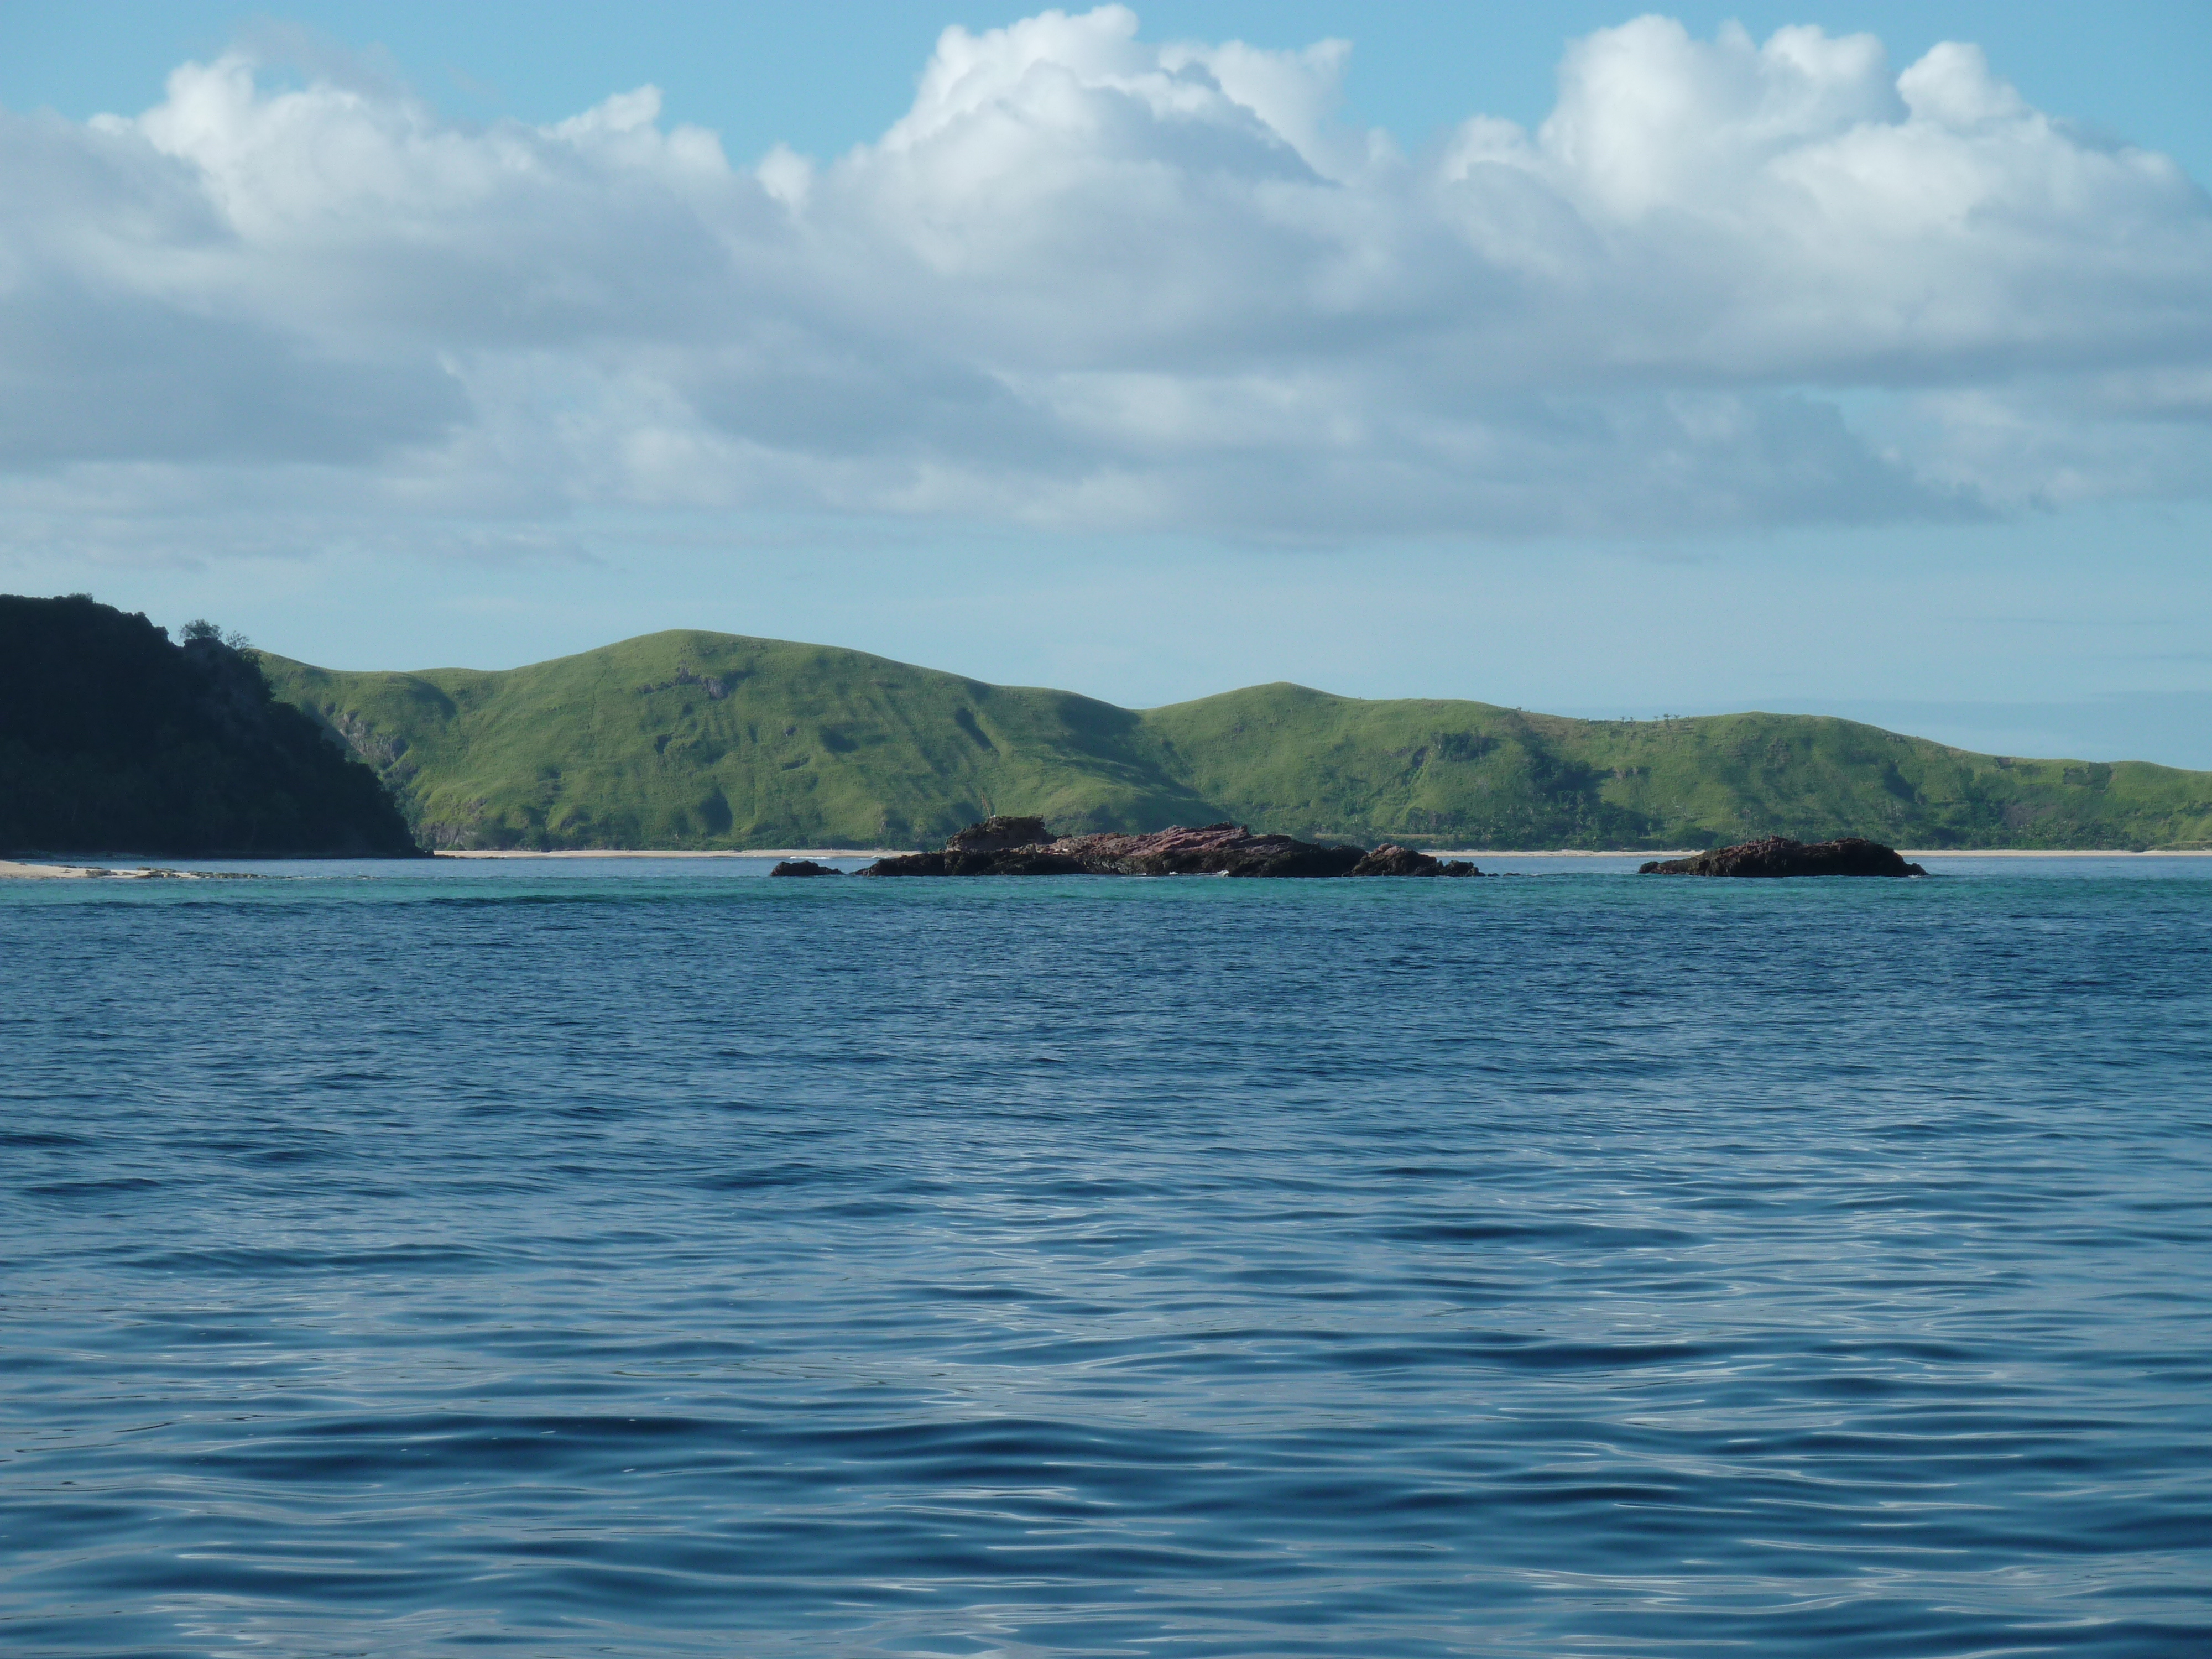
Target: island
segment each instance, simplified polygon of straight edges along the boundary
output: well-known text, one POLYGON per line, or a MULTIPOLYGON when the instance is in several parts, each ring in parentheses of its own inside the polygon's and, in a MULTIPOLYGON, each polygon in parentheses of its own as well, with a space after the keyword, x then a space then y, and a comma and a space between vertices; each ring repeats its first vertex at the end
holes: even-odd
MULTIPOLYGON (((1468 860, 1447 860, 1388 842, 1374 848, 1304 842, 1280 834, 1255 835, 1244 826, 1229 823, 1174 827, 1150 833, 1054 836, 1039 817, 994 816, 951 836, 942 850, 884 858, 854 874, 866 878, 1070 875, 1144 876, 1206 875, 1260 878, 1367 877, 1469 878, 1482 873, 1468 860)), ((837 872, 802 860, 777 866, 774 876, 812 877, 837 872)))
POLYGON ((1785 837, 1771 836, 1699 853, 1689 858, 1645 862, 1638 873, 1724 878, 1774 878, 1832 876, 1906 878, 1927 875, 1921 865, 1907 861, 1893 848, 1854 836, 1810 844, 1785 837))

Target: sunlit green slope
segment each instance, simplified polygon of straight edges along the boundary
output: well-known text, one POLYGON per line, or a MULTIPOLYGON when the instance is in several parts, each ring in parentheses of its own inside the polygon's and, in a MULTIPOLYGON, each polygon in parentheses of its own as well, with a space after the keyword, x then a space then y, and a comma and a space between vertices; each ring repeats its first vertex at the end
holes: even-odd
POLYGON ((1832 718, 1749 714, 1662 722, 1586 722, 1455 701, 1358 701, 1277 684, 1147 712, 1144 726, 1164 747, 1170 771, 1193 791, 1260 823, 1358 838, 1386 836, 1473 846, 1590 848, 1711 845, 1775 832, 1814 840, 1849 833, 1917 847, 2125 847, 2192 843, 2212 837, 2212 775, 2136 763, 2110 765, 1982 756, 1832 718))
POLYGON ((394 785, 427 842, 443 847, 691 847, 915 845, 995 811, 1042 812, 1057 823, 1094 827, 1184 820, 1209 809, 1136 758, 1138 714, 1069 693, 993 686, 849 651, 709 633, 671 631, 507 672, 336 673, 264 655, 277 694, 329 721, 394 785))
POLYGON ((327 721, 392 783, 427 840, 447 847, 729 847, 917 845, 990 812, 1041 813, 1060 829, 1145 828, 1224 818, 1302 835, 1467 846, 1633 848, 1711 845, 1771 832, 1814 839, 1851 832, 1911 847, 2135 847, 2212 842, 2212 775, 2149 766, 1988 757, 1838 720, 1753 714, 1667 722, 1585 722, 1463 702, 1352 700, 1279 684, 1139 713, 1054 690, 997 687, 850 651, 680 630, 506 672, 340 673, 265 657, 277 693, 327 721))

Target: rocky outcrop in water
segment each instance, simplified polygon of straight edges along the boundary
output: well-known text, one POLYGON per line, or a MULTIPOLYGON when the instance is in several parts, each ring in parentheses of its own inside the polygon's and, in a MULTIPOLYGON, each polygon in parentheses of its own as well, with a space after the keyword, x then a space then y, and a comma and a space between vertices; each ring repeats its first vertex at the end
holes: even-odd
POLYGON ((873 877, 1080 874, 1152 876, 1204 874, 1245 878, 1322 878, 1352 876, 1472 876, 1480 873, 1466 861, 1443 863, 1421 853, 1389 844, 1369 854, 1358 848, 1303 842, 1283 835, 1255 835, 1243 826, 1226 823, 1133 835, 1110 833, 1054 837, 1039 817, 994 817, 953 835, 942 851, 889 858, 856 873, 873 877))
POLYGON ((1809 844, 1784 837, 1774 836, 1701 853, 1689 858, 1644 863, 1638 873, 1738 878, 1778 878, 1811 876, 1915 877, 1927 874, 1922 866, 1905 860, 1893 848, 1855 836, 1809 844))
POLYGON ((1471 862, 1461 860, 1443 861, 1418 851, 1386 842, 1366 854, 1348 873, 1356 877, 1379 876, 1427 878, 1473 876, 1480 873, 1471 862))
POLYGON ((845 872, 809 860, 787 860, 779 861, 769 872, 771 878, 798 878, 842 877, 845 872))
POLYGON ((993 854, 1048 843, 1055 840, 1041 817, 993 816, 955 833, 947 840, 945 850, 949 853, 993 854))

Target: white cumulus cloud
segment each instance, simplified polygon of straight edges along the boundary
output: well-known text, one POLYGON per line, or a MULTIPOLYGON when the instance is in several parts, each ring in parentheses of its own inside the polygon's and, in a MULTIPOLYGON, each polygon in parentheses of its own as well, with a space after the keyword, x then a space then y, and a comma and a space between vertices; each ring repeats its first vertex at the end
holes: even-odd
POLYGON ((1339 116, 1346 42, 1290 52, 1146 39, 1126 8, 943 34, 908 111, 875 141, 830 159, 775 151, 734 166, 712 132, 665 123, 652 88, 625 91, 557 125, 462 127, 401 91, 318 81, 278 91, 243 54, 178 68, 155 108, 82 124, 0 111, 0 513, 17 527, 194 521, 213 542, 430 521, 512 526, 524 542, 579 508, 797 510, 1260 536, 1638 532, 1983 514, 2104 497, 2212 495, 2212 203, 2169 158, 2091 139, 2024 102, 1971 45, 1945 44, 1899 71, 1876 40, 1791 27, 1759 43, 1733 25, 1709 41, 1650 16, 1575 43, 1551 115, 1531 131, 1480 114, 1420 155, 1339 116))

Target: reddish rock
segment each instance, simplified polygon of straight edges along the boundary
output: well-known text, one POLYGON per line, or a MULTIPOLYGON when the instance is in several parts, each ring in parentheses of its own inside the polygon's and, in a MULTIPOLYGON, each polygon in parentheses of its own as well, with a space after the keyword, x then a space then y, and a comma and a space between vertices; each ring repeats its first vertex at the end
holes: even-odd
POLYGON ((1688 859, 1644 863, 1638 873, 1741 878, 1778 878, 1804 876, 1919 877, 1927 874, 1922 866, 1905 860, 1893 848, 1855 836, 1811 844, 1777 836, 1700 853, 1688 859))
POLYGON ((946 841, 946 853, 988 854, 1043 844, 1054 840, 1041 817, 993 816, 957 832, 946 841))
POLYGON ((1046 846, 1030 846, 984 853, 957 850, 901 855, 880 860, 854 874, 866 877, 1017 875, 1097 873, 1075 859, 1062 857, 1046 846))
POLYGON ((1358 878, 1372 876, 1427 878, 1476 876, 1481 874, 1471 862, 1462 860, 1441 861, 1428 854, 1387 842, 1367 853, 1348 873, 1358 878))
POLYGON ((1367 854, 1358 848, 1308 842, 1283 835, 1255 835, 1243 826, 1224 823, 1135 835, 1111 833, 1052 837, 1039 817, 994 817, 950 836, 943 851, 887 858, 856 873, 873 877, 1068 874, 1139 875, 1212 874, 1241 878, 1328 878, 1353 875, 1471 877, 1481 873, 1466 861, 1442 862, 1429 855, 1389 843, 1367 854))
POLYGON ((1142 835, 1105 834, 1048 838, 1040 819, 994 818, 951 837, 945 850, 882 860, 859 874, 875 877, 1053 874, 1159 875, 1208 874, 1255 878, 1336 877, 1349 874, 1364 855, 1359 848, 1305 842, 1281 835, 1256 836, 1236 823, 1182 827, 1142 835), (1037 838, 1020 843, 1011 838, 1033 833, 1037 838))
POLYGON ((1145 835, 1105 834, 1066 838, 1053 844, 1053 852, 1075 858, 1097 872, 1133 875, 1218 874, 1237 877, 1328 877, 1346 874, 1362 854, 1359 848, 1305 842, 1281 834, 1256 836, 1243 826, 1224 823, 1192 828, 1181 826, 1145 835))

